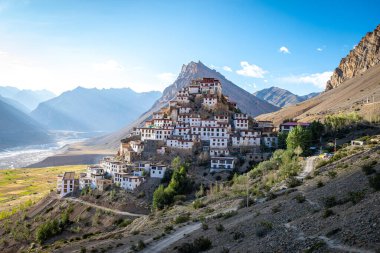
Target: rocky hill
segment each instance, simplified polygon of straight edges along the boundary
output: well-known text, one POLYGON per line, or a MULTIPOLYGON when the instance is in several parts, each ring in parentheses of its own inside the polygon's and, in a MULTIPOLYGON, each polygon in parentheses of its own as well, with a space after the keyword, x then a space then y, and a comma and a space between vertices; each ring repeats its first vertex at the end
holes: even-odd
POLYGON ((372 32, 367 33, 362 39, 356 47, 350 51, 350 52, 346 57, 342 59, 339 65, 335 70, 331 78, 327 83, 326 87, 326 91, 333 89, 337 87, 345 81, 358 75, 362 74, 372 67, 380 63, 380 25, 378 25, 376 29, 372 32))
POLYGON ((276 87, 272 87, 265 89, 255 92, 253 95, 274 105, 280 107, 285 107, 290 105, 294 105, 316 96, 320 94, 321 93, 314 92, 316 93, 311 93, 303 96, 299 96, 290 92, 290 91, 276 87))
POLYGON ((205 77, 215 78, 221 81, 223 88, 223 93, 228 96, 232 100, 236 102, 238 107, 244 112, 254 116, 260 114, 279 110, 280 108, 256 97, 228 80, 218 72, 209 68, 200 62, 190 62, 189 64, 183 65, 180 73, 174 83, 166 88, 163 93, 161 98, 157 100, 150 110, 142 115, 133 122, 122 129, 109 135, 104 136, 87 141, 86 144, 89 147, 103 148, 112 150, 118 146, 120 140, 124 138, 130 132, 133 127, 137 127, 149 118, 152 114, 154 112, 166 105, 170 100, 174 98, 176 94, 180 89, 189 84, 192 80, 205 77))
POLYGON ((9 104, 0 99, 0 150, 2 149, 20 146, 43 144, 52 142, 52 139, 44 128, 29 116, 13 107, 9 104))
POLYGON ((45 124, 48 129, 84 131, 100 131, 109 132, 114 131, 130 123, 144 112, 150 108, 153 103, 161 94, 160 92, 152 92, 138 93, 128 88, 120 89, 88 89, 79 87, 71 91, 64 92, 59 96, 50 100, 40 104, 31 114, 33 118, 45 124))
POLYGON ((358 45, 356 50, 351 51, 347 57, 343 59, 339 68, 343 68, 348 73, 348 69, 352 69, 350 77, 343 75, 339 82, 335 81, 331 82, 331 80, 335 80, 339 71, 335 73, 327 86, 327 90, 318 96, 293 106, 289 106, 273 113, 259 115, 258 120, 270 120, 279 125, 283 120, 291 118, 302 121, 309 121, 323 119, 328 115, 339 113, 355 112, 367 119, 372 119, 375 117, 380 117, 380 97, 379 93, 380 85, 380 64, 375 65, 379 58, 379 26, 374 32, 367 34, 364 38, 358 45), (355 56, 358 59, 357 64, 348 65, 349 62, 353 63, 355 56), (360 50, 364 51, 362 55, 357 54, 360 50), (371 50, 365 47, 371 47, 371 50))

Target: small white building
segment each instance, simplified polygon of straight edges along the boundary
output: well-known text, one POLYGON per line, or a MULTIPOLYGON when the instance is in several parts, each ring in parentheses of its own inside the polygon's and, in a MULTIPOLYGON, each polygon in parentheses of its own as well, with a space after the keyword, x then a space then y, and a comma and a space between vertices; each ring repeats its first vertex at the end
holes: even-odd
POLYGON ((211 95, 209 96, 205 96, 203 99, 202 106, 204 106, 206 108, 210 109, 214 109, 216 106, 218 102, 217 97, 215 96, 211 96, 211 95))
POLYGON ((211 172, 214 171, 229 170, 233 170, 235 166, 235 158, 233 157, 212 157, 211 160, 211 172))
POLYGON ((214 118, 215 121, 222 123, 228 123, 229 121, 229 117, 226 115, 215 115, 214 118))
POLYGON ((189 97, 187 96, 177 96, 177 103, 180 104, 186 104, 190 102, 189 97))
POLYGON ((191 107, 180 107, 179 110, 179 114, 187 114, 191 113, 192 109, 191 107))
POLYGON ((234 147, 245 147, 256 146, 260 146, 260 137, 246 136, 232 136, 231 139, 233 148, 234 147))
POLYGON ((228 138, 222 137, 210 137, 210 146, 211 150, 213 148, 227 148, 228 144, 228 138))
POLYGON ((277 148, 278 146, 278 137, 276 136, 263 136, 262 139, 264 145, 270 148, 277 148))
POLYGON ((59 175, 57 178, 57 193, 59 193, 61 197, 63 197, 73 192, 75 188, 75 172, 65 172, 63 175, 59 175))
POLYGON ((153 178, 163 178, 166 171, 166 166, 164 165, 151 165, 150 170, 150 177, 153 178))
POLYGON ((228 148, 211 148, 210 151, 210 156, 212 157, 229 156, 230 152, 229 152, 228 148))
POLYGON ((135 176, 130 174, 124 173, 119 173, 115 174, 114 182, 118 184, 123 189, 132 191, 136 189, 143 181, 144 183, 144 178, 139 176, 135 176))

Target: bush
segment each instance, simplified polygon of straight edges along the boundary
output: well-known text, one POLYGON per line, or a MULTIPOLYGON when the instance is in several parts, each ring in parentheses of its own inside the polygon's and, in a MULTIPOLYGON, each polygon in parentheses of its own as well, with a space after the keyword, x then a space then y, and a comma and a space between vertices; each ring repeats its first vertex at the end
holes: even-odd
POLYGON ((301 185, 302 183, 302 181, 294 177, 290 177, 290 179, 289 177, 286 183, 289 188, 293 188, 301 185))
POLYGON ((329 209, 325 209, 322 215, 323 218, 326 218, 331 216, 335 214, 334 213, 333 210, 329 209))
POLYGON ((190 220, 190 214, 188 213, 184 214, 181 214, 177 216, 174 220, 174 222, 175 224, 179 224, 187 222, 190 220))
POLYGON ((200 199, 196 199, 192 204, 195 209, 197 209, 205 207, 205 205, 200 199))
POLYGON ((299 203, 303 203, 306 199, 304 195, 303 194, 299 194, 295 196, 294 199, 299 203))
POLYGON ((233 238, 234 240, 238 240, 245 237, 244 233, 240 232, 236 231, 238 232, 234 232, 233 234, 233 238))
POLYGON ((364 199, 365 195, 365 191, 364 190, 362 191, 350 192, 348 193, 349 197, 348 195, 348 200, 352 202, 353 205, 354 203, 354 205, 358 203, 363 199, 364 199))
POLYGON ((204 230, 208 230, 208 228, 209 228, 207 224, 203 222, 202 225, 202 229, 204 230))
POLYGON ((271 222, 267 221, 263 221, 261 222, 260 222, 256 230, 256 236, 260 238, 266 236, 269 232, 273 230, 273 226, 271 222))
POLYGON ((224 231, 224 226, 223 225, 219 223, 220 224, 217 224, 215 228, 216 230, 216 231, 220 232, 224 231))
POLYGON ((184 243, 178 247, 177 251, 181 253, 196 253, 206 251, 212 248, 212 243, 208 238, 201 236, 201 237, 194 239, 195 240, 191 243, 184 243))
POLYGON ((238 212, 233 210, 234 211, 229 211, 223 214, 223 218, 226 219, 227 219, 234 216, 238 214, 238 212))
POLYGON ((317 183, 317 187, 320 188, 324 186, 324 184, 320 179, 317 183))
POLYGON ((373 162, 368 162, 362 165, 362 170, 366 175, 370 175, 376 172, 376 169, 375 171, 374 166, 378 163, 375 161, 371 161, 373 162))
POLYGON ((167 225, 166 227, 165 225, 164 231, 165 233, 169 233, 173 230, 173 226, 171 225, 167 225))
POLYGON ((335 197, 336 196, 329 196, 322 199, 322 200, 324 204, 324 205, 326 208, 330 208, 336 206, 338 203, 335 197))
POLYGON ((374 190, 379 191, 380 189, 380 173, 376 174, 376 175, 369 178, 369 182, 370 188, 371 186, 374 190))
POLYGON ((332 170, 328 171, 328 176, 332 179, 336 177, 337 176, 337 172, 332 170))

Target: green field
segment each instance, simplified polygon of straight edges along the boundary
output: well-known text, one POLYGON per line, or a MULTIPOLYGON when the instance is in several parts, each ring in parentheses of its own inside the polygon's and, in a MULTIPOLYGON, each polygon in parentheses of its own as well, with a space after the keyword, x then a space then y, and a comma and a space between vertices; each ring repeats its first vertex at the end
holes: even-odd
POLYGON ((57 181, 56 180, 57 175, 68 171, 81 172, 85 171, 86 167, 85 165, 76 165, 74 166, 66 166, 26 169, 10 169, 0 170, 0 212, 7 212, 11 210, 20 209, 20 207, 27 206, 40 199, 56 188, 57 181))

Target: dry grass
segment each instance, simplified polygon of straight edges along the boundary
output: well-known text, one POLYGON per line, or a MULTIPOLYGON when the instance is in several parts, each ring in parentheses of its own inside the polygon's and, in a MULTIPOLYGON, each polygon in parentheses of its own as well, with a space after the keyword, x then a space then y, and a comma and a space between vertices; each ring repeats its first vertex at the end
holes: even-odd
POLYGON ((0 170, 0 211, 9 210, 20 205, 21 205, 30 200, 36 201, 36 200, 40 199, 56 187, 56 176, 64 172, 71 171, 77 172, 84 171, 86 167, 85 165, 78 165, 74 166, 65 166, 41 168, 25 169, 10 169, 0 170))

